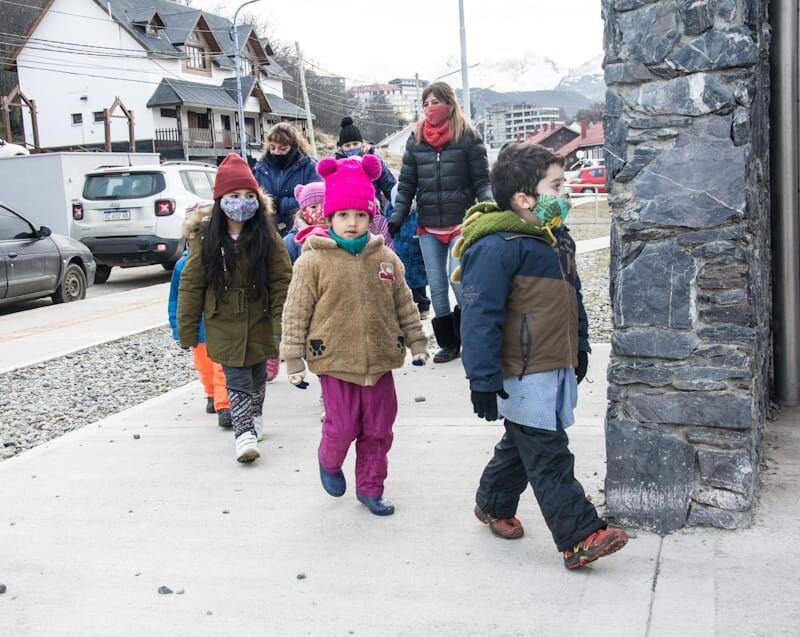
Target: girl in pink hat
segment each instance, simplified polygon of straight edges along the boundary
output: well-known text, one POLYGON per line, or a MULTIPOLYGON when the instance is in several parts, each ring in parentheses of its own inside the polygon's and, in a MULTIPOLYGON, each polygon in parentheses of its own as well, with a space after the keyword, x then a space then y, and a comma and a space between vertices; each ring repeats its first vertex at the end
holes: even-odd
POLYGON ((327 236, 309 235, 297 260, 282 319, 281 357, 285 360, 290 382, 305 390, 306 366, 321 379, 325 412, 318 455, 322 488, 336 498, 344 495, 347 483, 341 467, 352 443, 356 440, 356 497, 375 515, 392 515, 395 506, 383 497, 388 464, 387 457, 393 438, 392 429, 398 407, 391 369, 403 366, 407 348, 411 350, 414 365, 424 365, 427 359, 426 340, 399 258, 385 246, 383 236, 369 234, 368 227, 377 210, 372 182, 382 170, 379 159, 369 155, 362 158, 322 159, 317 170, 325 182, 324 213, 328 227, 327 236))

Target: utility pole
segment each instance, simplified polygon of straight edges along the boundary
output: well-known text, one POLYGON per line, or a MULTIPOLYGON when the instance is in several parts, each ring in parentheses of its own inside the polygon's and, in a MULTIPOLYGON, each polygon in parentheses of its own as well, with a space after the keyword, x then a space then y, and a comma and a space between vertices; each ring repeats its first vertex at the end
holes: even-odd
POLYGON ((239 123, 240 150, 242 158, 247 162, 246 133, 244 123, 243 96, 242 98, 240 51, 237 25, 239 11, 246 6, 259 0, 249 0, 239 6, 234 14, 232 30, 234 45, 234 55, 235 73, 237 93, 237 107, 239 123))
POLYGON ((420 100, 421 100, 420 89, 419 74, 415 72, 415 87, 416 91, 415 110, 415 120, 419 120, 420 116, 421 107, 420 100))
POLYGON ((309 132, 313 155, 316 160, 317 156, 317 151, 311 111, 309 102, 302 55, 299 43, 300 42, 296 41, 296 50, 298 61, 301 84, 304 102, 304 106, 306 113, 306 119, 309 132))
POLYGON ((459 0, 460 41, 461 51, 462 98, 462 110, 467 121, 471 123, 471 110, 470 95, 466 46, 466 36, 464 16, 464 5, 463 0, 459 0))

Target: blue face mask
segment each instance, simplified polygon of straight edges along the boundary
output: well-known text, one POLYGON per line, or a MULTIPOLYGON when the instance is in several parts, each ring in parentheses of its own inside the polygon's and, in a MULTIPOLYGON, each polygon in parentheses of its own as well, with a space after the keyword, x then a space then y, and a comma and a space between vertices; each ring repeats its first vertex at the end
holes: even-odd
POLYGON ((257 199, 229 198, 223 197, 220 202, 220 206, 224 214, 233 221, 242 222, 246 222, 254 216, 259 206, 259 202, 257 199))
POLYGON ((352 148, 343 151, 346 157, 352 157, 360 155, 362 150, 360 146, 352 148))

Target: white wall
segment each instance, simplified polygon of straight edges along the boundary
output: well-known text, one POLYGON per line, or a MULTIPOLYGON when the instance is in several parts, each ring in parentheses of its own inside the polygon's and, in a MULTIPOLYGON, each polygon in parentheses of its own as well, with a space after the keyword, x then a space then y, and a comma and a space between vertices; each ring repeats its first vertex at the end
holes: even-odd
MULTIPOLYGON (((99 51, 90 47, 113 47, 133 57, 104 57, 40 50, 46 46, 29 41, 18 57, 20 89, 37 105, 40 144, 45 147, 104 143, 104 123, 93 121, 93 112, 109 108, 118 95, 135 116, 135 135, 137 139, 153 139, 155 128, 177 128, 177 120, 160 117, 160 108, 149 109, 145 106, 164 76, 220 86, 224 79, 235 76, 233 70, 212 67, 212 77, 182 73, 180 59, 147 58, 141 45, 92 0, 54 0, 51 9, 42 19, 32 36, 38 39, 86 45, 81 51, 99 51), (72 125, 72 113, 82 113, 83 124, 72 125)), ((111 123, 111 141, 128 141, 127 120, 114 118, 111 123)), ((261 82, 265 91, 283 96, 282 81, 261 75, 261 82)), ((30 118, 24 110, 26 143, 34 143, 30 118)), ((246 110, 256 112, 260 111, 257 100, 249 100, 246 110)), ((184 111, 184 129, 187 124, 184 111)))

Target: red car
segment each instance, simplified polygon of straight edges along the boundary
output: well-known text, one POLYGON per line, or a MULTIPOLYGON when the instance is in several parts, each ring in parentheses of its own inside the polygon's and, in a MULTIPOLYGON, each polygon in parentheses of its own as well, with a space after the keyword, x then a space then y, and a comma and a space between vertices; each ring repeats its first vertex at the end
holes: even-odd
POLYGON ((568 184, 572 194, 585 193, 590 194, 596 191, 599 193, 607 193, 606 182, 606 168, 602 166, 591 167, 583 168, 575 179, 568 184))

